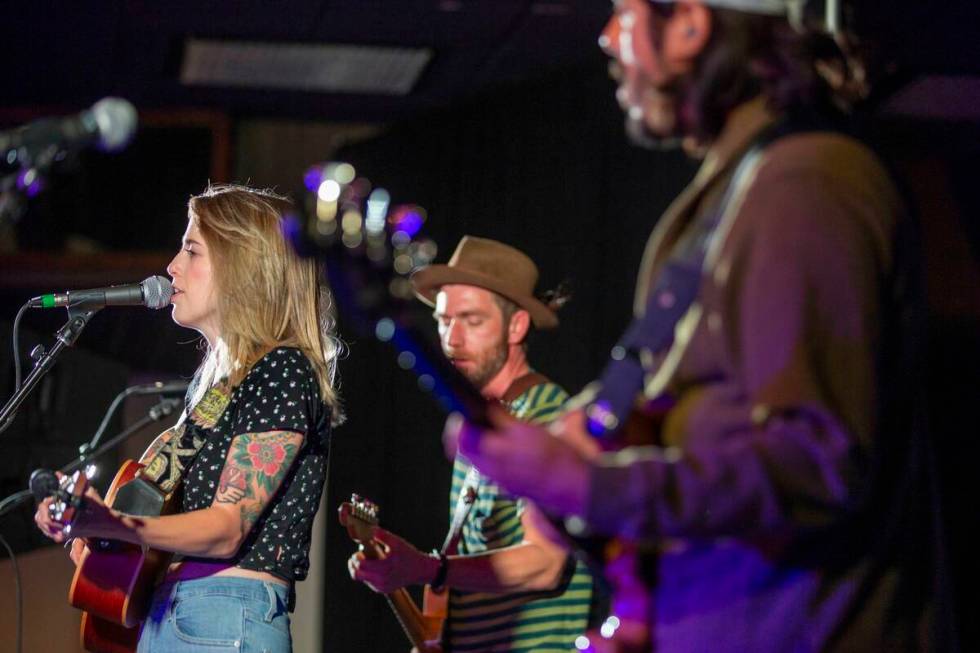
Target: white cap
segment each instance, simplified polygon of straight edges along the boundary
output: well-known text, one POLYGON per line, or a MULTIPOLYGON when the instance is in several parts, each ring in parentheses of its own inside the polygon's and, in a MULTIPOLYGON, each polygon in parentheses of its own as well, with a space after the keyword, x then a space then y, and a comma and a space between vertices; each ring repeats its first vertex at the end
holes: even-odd
MULTIPOLYGON (((804 10, 809 0, 701 0, 705 5, 745 12, 786 17, 793 26, 801 32, 804 28, 804 10)), ((840 29, 840 0, 821 0, 825 6, 823 29, 830 34, 836 34, 840 29)), ((662 3, 671 3, 677 0, 651 0, 662 3)))

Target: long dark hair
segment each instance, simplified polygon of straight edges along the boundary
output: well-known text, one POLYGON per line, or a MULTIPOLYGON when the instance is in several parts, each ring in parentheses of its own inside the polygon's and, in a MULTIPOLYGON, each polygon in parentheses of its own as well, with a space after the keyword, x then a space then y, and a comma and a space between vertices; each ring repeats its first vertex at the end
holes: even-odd
POLYGON ((731 110, 750 99, 762 95, 777 112, 799 111, 827 115, 847 113, 856 108, 867 94, 866 75, 858 58, 844 51, 843 42, 815 30, 798 31, 783 17, 761 15, 714 7, 712 34, 694 73, 681 90, 681 119, 687 133, 704 142, 710 142, 719 134, 731 110))

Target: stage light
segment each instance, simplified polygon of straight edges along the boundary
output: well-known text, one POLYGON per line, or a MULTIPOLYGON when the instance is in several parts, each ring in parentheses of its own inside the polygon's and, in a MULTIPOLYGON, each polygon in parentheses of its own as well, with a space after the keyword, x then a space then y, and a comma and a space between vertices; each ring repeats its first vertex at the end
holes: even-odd
POLYGON ((340 183, 333 179, 328 179, 321 182, 317 191, 317 195, 319 199, 325 202, 335 202, 339 199, 341 191, 340 183))

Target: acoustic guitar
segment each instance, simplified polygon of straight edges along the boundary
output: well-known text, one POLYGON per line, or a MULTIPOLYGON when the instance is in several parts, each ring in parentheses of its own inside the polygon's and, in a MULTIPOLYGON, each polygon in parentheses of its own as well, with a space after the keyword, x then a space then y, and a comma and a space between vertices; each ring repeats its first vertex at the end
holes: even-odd
MULTIPOLYGON (((443 627, 447 614, 447 591, 436 592, 426 585, 423 609, 420 610, 406 589, 401 588, 384 596, 411 643, 419 653, 442 653, 441 644, 443 627)), ((342 503, 338 511, 339 521, 346 529, 352 540, 359 544, 361 550, 368 559, 379 559, 384 557, 385 553, 374 537, 379 522, 378 517, 379 509, 377 505, 354 494, 349 502, 342 503)))
MULTIPOLYGON (((136 649, 140 625, 147 615, 154 586, 168 567, 172 554, 143 546, 111 540, 92 538, 86 540, 69 589, 69 604, 83 611, 80 636, 83 648, 93 653, 133 653, 136 649)), ((153 485, 138 477, 138 473, 144 466, 129 459, 120 467, 105 496, 105 504, 130 515, 145 516, 159 516, 174 513, 180 504, 179 490, 165 496, 153 485)), ((90 481, 82 471, 61 478, 59 490, 51 507, 52 517, 70 527, 84 518, 84 495, 90 481)))

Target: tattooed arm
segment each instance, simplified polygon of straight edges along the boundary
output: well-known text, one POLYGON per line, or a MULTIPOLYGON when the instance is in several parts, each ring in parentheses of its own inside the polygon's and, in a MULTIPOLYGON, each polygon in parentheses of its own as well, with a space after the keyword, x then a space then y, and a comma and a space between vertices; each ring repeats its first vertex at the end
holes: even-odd
POLYGON ((294 460, 303 440, 303 434, 289 431, 273 431, 264 433, 239 435, 233 440, 220 478, 219 485, 211 509, 225 511, 230 519, 237 522, 242 541, 247 535, 281 485, 294 460))
MULTIPOLYGON (((278 490, 295 460, 304 438, 301 433, 288 431, 274 431, 263 433, 239 435, 232 441, 214 500, 211 507, 179 514, 160 517, 137 517, 123 514, 105 507, 97 495, 90 495, 84 518, 76 523, 72 532, 72 537, 101 537, 131 542, 190 556, 222 559, 232 557, 278 490)), ((44 532, 58 543, 65 539, 63 529, 55 523, 44 532)))

